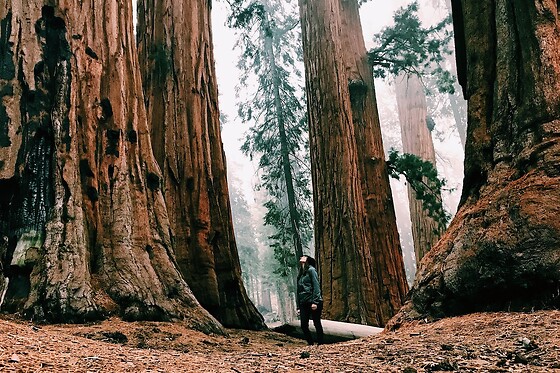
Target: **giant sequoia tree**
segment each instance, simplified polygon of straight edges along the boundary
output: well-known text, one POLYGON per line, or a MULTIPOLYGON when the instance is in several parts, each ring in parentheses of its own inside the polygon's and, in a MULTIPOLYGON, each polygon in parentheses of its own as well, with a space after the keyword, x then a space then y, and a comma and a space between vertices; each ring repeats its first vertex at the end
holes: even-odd
POLYGON ((376 100, 374 83, 362 33, 359 12, 358 2, 354 0, 341 1, 341 13, 342 25, 341 34, 342 48, 346 69, 350 97, 352 121, 354 125, 363 199, 367 214, 367 228, 374 237, 369 249, 377 273, 379 290, 382 298, 379 303, 378 319, 386 321, 399 308, 408 289, 393 203, 388 174, 387 164, 384 160, 384 152, 376 100))
POLYGON ((412 307, 416 313, 438 316, 488 309, 512 309, 553 306, 559 306, 560 270, 560 223, 558 219, 560 212, 560 126, 560 26, 558 1, 514 1, 500 0, 485 2, 474 0, 458 0, 453 2, 453 13, 457 50, 458 77, 468 102, 468 124, 465 165, 465 179, 460 209, 445 235, 422 261, 412 293, 412 307))
POLYGON ((373 82, 362 35, 357 2, 353 0, 300 0, 310 131, 310 144, 314 193, 316 251, 319 265, 326 315, 333 319, 383 325, 400 306, 407 289, 403 264, 381 141, 376 109, 373 82))
POLYGON ((176 267, 168 217, 161 189, 161 175, 151 148, 132 27, 132 9, 130 1, 48 1, 25 1, 14 0, 0 3, 0 193, 1 197, 0 228, 6 244, 2 246, 2 263, 9 282, 2 310, 23 311, 33 318, 55 321, 79 321, 117 314, 130 319, 157 319, 188 318, 201 328, 218 331, 221 327, 197 302, 176 267))
POLYGON ((235 241, 226 176, 226 167, 220 132, 217 84, 216 80, 210 23, 210 3, 206 1, 179 2, 168 0, 140 0, 138 32, 140 58, 142 67, 145 97, 155 157, 162 171, 165 200, 167 204, 171 223, 171 234, 180 270, 200 303, 226 326, 256 329, 265 327, 263 319, 249 299, 242 282, 240 265, 235 241))

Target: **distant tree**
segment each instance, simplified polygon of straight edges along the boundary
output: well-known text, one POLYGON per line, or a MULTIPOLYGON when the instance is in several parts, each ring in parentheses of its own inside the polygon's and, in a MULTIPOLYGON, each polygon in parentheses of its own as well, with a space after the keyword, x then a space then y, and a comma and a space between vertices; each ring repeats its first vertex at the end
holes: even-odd
MULTIPOLYGON (((239 189, 234 176, 231 190, 232 210, 241 263, 244 282, 252 299, 260 309, 275 312, 279 320, 286 321, 295 319, 294 284, 294 277, 282 275, 282 271, 278 271, 278 262, 274 256, 274 250, 269 241, 274 227, 262 225, 262 216, 266 210, 262 202, 263 197, 267 195, 266 191, 262 190, 255 193, 253 202, 249 203, 239 189)), ((270 314, 264 314, 265 318, 271 322, 270 314)))
POLYGON ((397 179, 404 177, 414 193, 414 198, 421 202, 425 213, 433 220, 436 225, 435 229, 442 231, 447 227, 450 217, 443 207, 442 201, 440 197, 442 191, 446 184, 446 180, 438 178, 438 172, 432 162, 426 161, 415 155, 407 153, 400 154, 392 148, 389 153, 388 166, 390 176, 397 179))
MULTIPOLYGON (((370 50, 369 55, 374 68, 374 72, 377 77, 408 75, 417 75, 422 81, 426 90, 431 94, 436 91, 447 96, 447 104, 453 116, 462 143, 464 148, 466 129, 466 117, 457 90, 455 61, 450 61, 452 52, 450 43, 453 35, 450 25, 451 15, 432 27, 423 27, 418 16, 418 2, 414 1, 407 6, 399 9, 394 16, 394 25, 386 27, 379 33, 374 36, 375 47, 370 50)), ((449 1, 445 1, 447 9, 451 12, 449 1)), ((439 1, 434 1, 433 6, 441 6, 439 1)))
MULTIPOLYGON (((432 163, 435 169, 435 152, 428 120, 426 92, 420 75, 436 76, 435 84, 439 91, 454 91, 450 74, 442 65, 445 61, 445 56, 450 53, 448 46, 451 34, 447 28, 450 20, 446 19, 432 28, 423 28, 418 17, 418 3, 414 2, 405 8, 399 9, 394 16, 394 26, 384 28, 374 39, 379 45, 370 51, 370 58, 377 76, 391 75, 395 85, 399 119, 404 153, 416 155, 421 159, 432 163)), ((409 206, 416 260, 417 264, 437 241, 445 228, 440 222, 434 220, 423 200, 416 198, 418 194, 413 188, 415 184, 408 183, 409 206)), ((441 200, 441 191, 439 189, 430 191, 436 194, 432 197, 439 201, 440 215, 446 217, 441 200)))
POLYGON ((394 25, 389 27, 385 27, 382 31, 374 36, 375 47, 368 52, 370 62, 373 67, 374 75, 378 77, 385 77, 389 74, 395 77, 404 74, 412 74, 420 76, 424 79, 429 78, 435 80, 439 92, 454 92, 454 78, 444 63, 447 55, 452 54, 449 45, 453 35, 450 27, 450 16, 433 26, 424 28, 418 16, 418 2, 414 1, 406 7, 401 8, 393 15, 394 25))
MULTIPOLYGON (((421 159, 431 163, 435 171, 436 160, 435 151, 431 135, 431 131, 428 127, 428 121, 426 95, 419 77, 412 74, 405 74, 395 77, 395 81, 398 111, 404 153, 416 155, 421 159)), ((424 255, 437 241, 445 229, 445 225, 440 224, 430 216, 429 211, 422 200, 415 197, 418 193, 413 189, 414 184, 409 183, 407 187, 409 199, 409 206, 416 259, 419 264, 424 255)), ((441 210, 444 211, 440 189, 430 190, 433 194, 433 198, 439 201, 441 210)))
POLYGON ((239 63, 242 74, 239 90, 247 87, 248 82, 256 81, 255 94, 246 101, 239 103, 239 115, 244 122, 253 124, 241 149, 248 155, 259 160, 260 180, 259 188, 264 188, 271 198, 264 203, 267 210, 263 223, 274 228, 274 233, 269 238, 279 265, 275 271, 285 276, 293 276, 298 257, 303 256, 303 248, 308 245, 312 235, 312 222, 307 130, 301 94, 302 89, 295 84, 301 77, 301 67, 298 63, 301 55, 298 25, 294 9, 280 1, 244 2, 235 2, 229 25, 240 30, 238 45, 243 51, 239 63))
MULTIPOLYGON (((230 177, 229 182, 230 197, 231 203, 234 229, 241 267, 243 280, 249 294, 253 294, 256 292, 254 279, 261 277, 260 261, 256 236, 255 228, 252 221, 250 208, 238 182, 230 177)), ((255 301, 255 297, 251 300, 255 301)))
MULTIPOLYGON (((454 78, 454 85, 458 88, 453 90, 456 92, 451 92, 448 94, 449 104, 455 123, 463 149, 464 151, 466 140, 467 116, 465 100, 461 96, 459 83, 454 78)), ((457 72, 454 54, 448 54, 447 57, 448 63, 451 67, 451 73, 455 76, 457 76, 457 72)), ((451 0, 434 0, 434 6, 441 7, 443 2, 449 14, 451 17, 451 0)))

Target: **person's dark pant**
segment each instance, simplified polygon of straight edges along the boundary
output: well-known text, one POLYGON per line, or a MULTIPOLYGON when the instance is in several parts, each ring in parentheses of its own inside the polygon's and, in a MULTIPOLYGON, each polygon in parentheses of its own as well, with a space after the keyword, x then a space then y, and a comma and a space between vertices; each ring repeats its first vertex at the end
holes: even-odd
POLYGON ((313 345, 313 339, 311 333, 309 329, 309 320, 312 319, 316 330, 317 336, 317 344, 323 344, 323 330, 321 322, 321 315, 323 307, 323 302, 320 302, 317 306, 317 310, 312 310, 311 303, 306 303, 302 304, 300 308, 301 328, 307 341, 309 345, 313 345))

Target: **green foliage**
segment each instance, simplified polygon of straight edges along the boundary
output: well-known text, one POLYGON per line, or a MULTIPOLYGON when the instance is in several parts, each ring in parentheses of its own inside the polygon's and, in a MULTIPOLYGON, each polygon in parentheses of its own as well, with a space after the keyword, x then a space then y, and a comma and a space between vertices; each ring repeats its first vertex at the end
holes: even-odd
POLYGON ((450 43, 452 36, 452 32, 450 27, 451 17, 446 18, 434 26, 426 28, 422 26, 418 16, 418 2, 415 1, 409 5, 396 11, 394 17, 394 26, 385 28, 378 34, 374 35, 374 42, 378 45, 369 51, 369 60, 373 67, 375 76, 382 77, 389 75, 397 76, 402 73, 424 76, 431 76, 435 81, 438 90, 442 93, 454 93, 454 78, 451 73, 444 68, 443 64, 447 55, 451 54, 450 43))
POLYGON ((232 13, 228 20, 229 26, 239 29, 239 38, 236 45, 242 52, 238 65, 242 73, 238 87, 238 95, 251 90, 252 94, 249 98, 238 103, 238 114, 242 121, 251 125, 241 150, 253 159, 258 159, 260 181, 258 188, 267 192, 269 198, 264 204, 267 210, 263 224, 275 228, 268 238, 278 265, 274 272, 287 277, 297 265, 294 249, 294 233, 298 234, 304 246, 309 244, 312 234, 312 222, 308 139, 303 96, 303 89, 295 84, 301 80, 301 42, 296 28, 298 21, 297 7, 289 8, 286 2, 271 0, 260 3, 237 0, 231 4, 232 13), (282 158, 281 123, 285 130, 285 138, 296 201, 295 225, 298 232, 293 231, 287 196, 287 181, 282 158))
POLYGON ((439 231, 444 232, 450 219, 450 215, 444 210, 441 198, 441 192, 446 183, 444 179, 439 179, 436 168, 431 162, 422 160, 418 156, 406 153, 401 155, 393 149, 391 149, 387 163, 389 174, 393 178, 398 179, 403 175, 414 191, 418 200, 422 201, 423 207, 431 218, 437 222, 439 231))
POLYGON ((228 23, 229 27, 237 29, 251 29, 255 23, 260 23, 265 19, 266 13, 264 6, 258 2, 254 2, 247 5, 245 5, 245 1, 235 1, 230 3, 231 10, 231 14, 228 18, 228 23))
MULTIPOLYGON (((242 276, 246 289, 254 302, 258 301, 254 296, 259 290, 257 283, 264 284, 275 284, 284 281, 293 292, 291 279, 288 280, 284 277, 290 273, 282 273, 278 270, 279 266, 272 247, 268 245, 269 241, 268 237, 271 235, 271 229, 262 225, 257 224, 259 212, 255 207, 249 204, 240 187, 241 181, 233 175, 229 175, 229 188, 233 222, 237 246, 242 272, 242 276)), ((293 261, 295 260, 292 255, 288 260, 293 261)), ((259 194, 254 197, 260 199, 259 194)))

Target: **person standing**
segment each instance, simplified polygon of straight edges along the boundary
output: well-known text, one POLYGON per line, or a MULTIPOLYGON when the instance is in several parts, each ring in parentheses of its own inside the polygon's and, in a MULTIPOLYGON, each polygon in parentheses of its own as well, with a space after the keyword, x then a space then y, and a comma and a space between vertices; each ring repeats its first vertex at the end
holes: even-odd
POLYGON ((309 345, 313 345, 313 339, 309 327, 309 320, 312 319, 316 330, 317 338, 317 344, 323 344, 323 330, 321 322, 321 315, 323 307, 323 300, 321 294, 320 286, 317 272, 315 268, 316 263, 314 258, 307 256, 302 256, 299 261, 300 265, 300 269, 297 279, 297 302, 298 310, 300 314, 301 328, 309 345))

